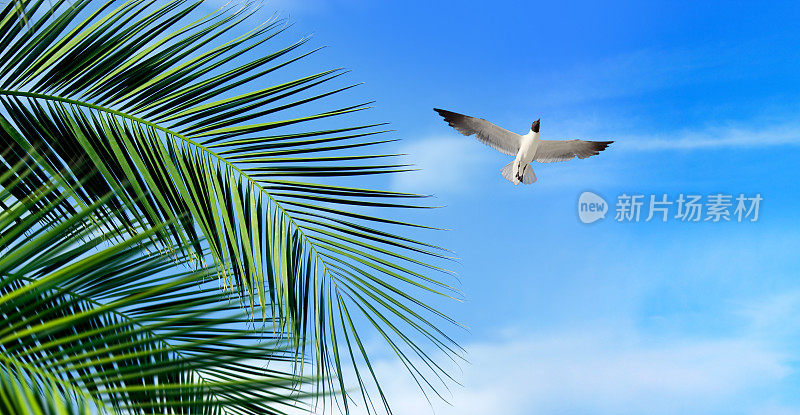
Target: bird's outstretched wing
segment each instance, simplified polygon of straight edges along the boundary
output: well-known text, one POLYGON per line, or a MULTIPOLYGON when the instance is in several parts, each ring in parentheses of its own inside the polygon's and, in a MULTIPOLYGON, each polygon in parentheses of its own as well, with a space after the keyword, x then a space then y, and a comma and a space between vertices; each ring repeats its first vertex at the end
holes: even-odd
POLYGON ((570 160, 576 157, 583 159, 597 154, 607 148, 614 141, 587 141, 574 139, 576 140, 541 140, 534 156, 534 161, 545 163, 564 161, 570 160))
POLYGON ((521 136, 491 123, 484 119, 472 117, 450 111, 434 108, 435 111, 452 127, 465 136, 475 135, 478 140, 491 147, 505 154, 514 156, 518 153, 520 146, 521 136))

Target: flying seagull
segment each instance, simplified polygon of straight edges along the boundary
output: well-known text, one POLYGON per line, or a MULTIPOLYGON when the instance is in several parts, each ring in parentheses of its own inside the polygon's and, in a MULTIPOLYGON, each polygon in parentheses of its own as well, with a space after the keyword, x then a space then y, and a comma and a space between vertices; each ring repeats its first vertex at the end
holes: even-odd
POLYGON ((515 156, 514 160, 501 169, 501 173, 506 179, 517 185, 521 182, 525 184, 532 184, 537 180, 530 163, 534 161, 542 163, 546 163, 571 160, 575 157, 582 159, 595 155, 607 148, 614 141, 556 140, 541 140, 539 136, 540 118, 533 122, 530 131, 524 135, 516 134, 482 119, 469 116, 445 110, 433 108, 452 127, 465 136, 475 135, 478 140, 506 155, 515 156))

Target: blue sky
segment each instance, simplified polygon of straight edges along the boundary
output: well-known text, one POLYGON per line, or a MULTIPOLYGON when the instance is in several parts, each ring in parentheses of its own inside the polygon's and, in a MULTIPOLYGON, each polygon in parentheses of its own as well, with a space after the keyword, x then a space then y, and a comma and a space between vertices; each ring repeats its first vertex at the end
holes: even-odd
MULTIPOLYGON (((294 35, 314 33, 313 44, 331 46, 307 63, 349 67, 351 80, 366 82, 357 95, 377 100, 369 118, 390 121, 401 141, 394 148, 424 170, 391 179, 384 186, 434 194, 441 209, 414 216, 415 220, 453 229, 433 237, 462 258, 455 267, 466 302, 438 304, 470 329, 452 332, 467 349, 470 363, 456 372, 465 387, 453 386, 451 404, 432 403, 436 414, 800 414, 800 263, 798 234, 800 134, 799 4, 795 2, 607 2, 415 1, 393 2, 308 0, 275 2, 264 6, 291 13, 294 35), (732 194, 761 195, 760 219, 754 223, 615 223, 612 216, 588 226, 576 218, 577 196, 587 189, 614 203, 618 194, 732 194), (432 110, 433 106, 478 116, 522 133, 540 116, 542 138, 579 138, 617 141, 605 153, 591 159, 534 166, 540 181, 530 186, 512 186, 498 172, 511 159, 453 131, 432 110)), ((395 377, 400 364, 388 356, 377 364, 398 414, 429 413, 433 410, 408 379, 395 377)))

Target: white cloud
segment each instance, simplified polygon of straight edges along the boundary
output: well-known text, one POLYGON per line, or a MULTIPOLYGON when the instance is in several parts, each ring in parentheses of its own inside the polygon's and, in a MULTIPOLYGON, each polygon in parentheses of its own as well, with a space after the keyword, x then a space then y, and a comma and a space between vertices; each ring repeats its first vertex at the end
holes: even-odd
POLYGON ((786 145, 800 145, 800 126, 795 123, 774 124, 758 128, 738 127, 734 126, 712 127, 697 131, 690 130, 680 131, 669 137, 660 136, 636 136, 619 139, 617 147, 622 150, 642 151, 665 150, 684 150, 726 148, 750 148, 786 145))
MULTIPOLYGON (((464 191, 470 188, 481 169, 491 169, 492 158, 490 152, 495 151, 485 147, 473 139, 455 135, 448 137, 435 137, 419 140, 409 141, 399 152, 406 154, 404 162, 414 164, 418 171, 394 175, 392 186, 395 190, 422 193, 439 193, 464 191)), ((498 176, 502 164, 495 168, 498 176)))
POLYGON ((498 413, 513 415, 548 413, 639 414, 703 413, 725 404, 750 388, 767 386, 787 376, 790 370, 783 361, 783 356, 756 340, 744 338, 708 339, 675 339, 664 343, 642 338, 635 331, 611 328, 588 331, 573 330, 474 344, 467 347, 470 364, 463 368, 463 388, 453 387, 450 407, 435 400, 433 411, 414 383, 395 376, 403 370, 399 362, 384 362, 375 366, 380 378, 390 380, 383 385, 397 414, 405 414, 472 415, 498 413))
POLYGON ((733 312, 743 318, 738 335, 657 335, 617 321, 600 322, 590 327, 558 329, 534 333, 508 330, 493 340, 466 345, 469 362, 455 372, 463 387, 453 386, 448 399, 452 406, 432 398, 432 408, 413 381, 408 378, 401 363, 394 360, 380 361, 373 365, 396 414, 474 415, 495 413, 511 415, 550 414, 689 414, 738 413, 758 415, 797 414, 800 409, 779 401, 779 396, 772 393, 788 378, 794 375, 792 349, 786 340, 788 316, 800 309, 800 293, 790 293, 762 299, 733 312))

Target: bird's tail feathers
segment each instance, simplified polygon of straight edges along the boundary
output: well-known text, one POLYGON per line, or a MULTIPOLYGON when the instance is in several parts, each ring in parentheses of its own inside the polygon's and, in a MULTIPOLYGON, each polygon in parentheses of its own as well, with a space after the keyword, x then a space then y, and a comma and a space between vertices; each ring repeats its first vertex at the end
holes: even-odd
POLYGON ((530 184, 534 183, 537 179, 537 178, 533 170, 533 168, 529 163, 527 166, 526 164, 523 174, 523 178, 522 183, 525 184, 530 184))
MULTIPOLYGON (((514 161, 512 161, 501 169, 501 173, 503 177, 513 183, 517 184, 518 182, 515 181, 515 177, 516 173, 514 167, 514 161)), ((524 169, 521 182, 524 184, 531 184, 535 182, 537 178, 533 170, 532 166, 529 164, 523 167, 524 169)))
POLYGON ((504 178, 513 183, 514 183, 514 161, 512 161, 509 163, 501 169, 501 174, 504 178))

